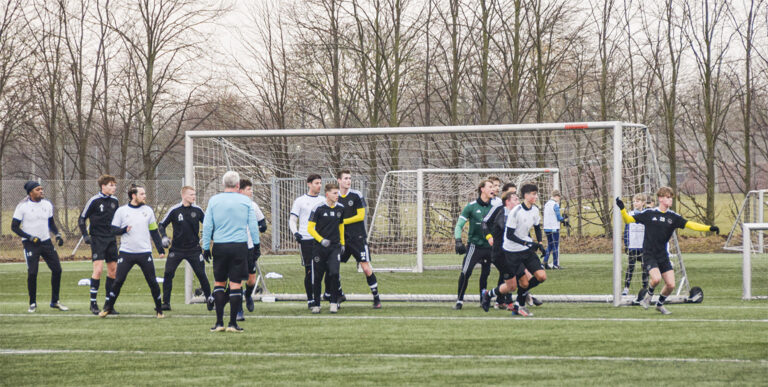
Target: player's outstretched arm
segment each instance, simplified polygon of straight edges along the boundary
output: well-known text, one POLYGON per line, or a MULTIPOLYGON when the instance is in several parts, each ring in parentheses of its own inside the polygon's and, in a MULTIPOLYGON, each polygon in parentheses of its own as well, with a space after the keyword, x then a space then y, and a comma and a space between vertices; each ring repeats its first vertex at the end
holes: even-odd
POLYGON ((714 232, 719 235, 719 227, 715 226, 709 226, 704 224, 696 223, 698 222, 687 221, 684 227, 695 231, 706 232, 714 232))
POLYGON ((622 200, 618 197, 617 196, 616 201, 617 207, 621 210, 621 215, 625 223, 635 223, 636 221, 634 217, 630 215, 629 215, 622 200))

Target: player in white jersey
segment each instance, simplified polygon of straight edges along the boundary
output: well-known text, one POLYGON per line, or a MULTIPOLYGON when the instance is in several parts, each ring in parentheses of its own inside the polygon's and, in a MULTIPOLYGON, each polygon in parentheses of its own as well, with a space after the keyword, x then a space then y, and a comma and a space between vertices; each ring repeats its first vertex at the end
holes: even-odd
POLYGON ((500 192, 502 193, 505 191, 501 191, 501 179, 496 176, 490 176, 486 179, 492 181, 492 191, 490 203, 492 208, 498 206, 503 206, 503 203, 500 197, 500 192))
POLYGON ((502 247, 505 252, 507 263, 513 270, 518 282, 518 295, 513 313, 523 316, 532 316, 525 306, 525 302, 529 290, 546 280, 546 273, 535 250, 545 251, 541 243, 542 233, 540 225, 541 217, 539 210, 535 203, 538 199, 538 187, 534 184, 524 184, 520 191, 524 201, 512 209, 508 215, 505 227, 504 241, 502 247), (533 228, 536 236, 536 243, 530 236, 530 228, 533 228), (529 278, 525 274, 526 269, 533 276, 529 278))
POLYGON ((117 298, 131 268, 135 265, 139 266, 151 291, 157 318, 164 318, 161 303, 161 291, 156 279, 155 267, 153 262, 151 241, 154 242, 160 258, 165 257, 162 240, 152 208, 146 205, 146 195, 145 190, 142 186, 132 185, 128 191, 129 203, 121 207, 116 211, 112 221, 113 234, 120 237, 120 242, 117 265, 117 275, 108 302, 98 316, 103 318, 110 314, 110 310, 114 307, 117 298))
MULTIPOLYGON (((256 286, 257 260, 261 256, 260 241, 254 241, 248 231, 248 241, 247 243, 249 252, 247 261, 248 271, 248 278, 246 282, 246 290, 245 295, 246 307, 249 312, 253 312, 255 307, 252 295, 256 286)), ((252 200, 252 205, 259 227, 259 233, 266 233, 267 227, 265 216, 256 202, 252 200)), ((253 182, 249 179, 241 179, 238 191, 249 198, 253 199, 253 182)), ((243 310, 241 307, 237 316, 237 321, 245 321, 243 310)))
POLYGON ((28 270, 27 281, 29 300, 29 312, 33 314, 36 310, 37 276, 40 256, 42 257, 51 271, 51 279, 52 295, 50 307, 64 311, 69 309, 59 302, 59 293, 62 269, 58 255, 50 239, 50 233, 54 233, 58 246, 63 246, 63 240, 56 226, 53 216, 53 205, 48 201, 44 199, 43 187, 36 181, 27 181, 24 186, 28 196, 19 203, 14 211, 11 226, 12 231, 22 238, 23 250, 28 270))
POLYGON ((295 199, 292 206, 290 215, 289 224, 290 229, 299 245, 301 258, 301 263, 305 270, 304 286, 307 297, 307 302, 308 308, 311 308, 313 301, 313 297, 311 263, 313 257, 314 239, 308 232, 308 227, 309 217, 313 209, 317 204, 325 201, 325 197, 320 195, 320 191, 322 187, 322 180, 320 175, 316 174, 310 174, 307 179, 308 193, 295 199))
POLYGON ((569 227, 570 225, 567 220, 567 215, 562 215, 560 207, 561 194, 559 190, 553 190, 550 200, 545 204, 544 209, 543 221, 544 231, 547 238, 547 248, 544 257, 543 262, 546 268, 551 269, 560 269, 559 252, 560 231, 561 223, 569 227), (553 258, 552 265, 547 264, 551 253, 553 258))
MULTIPOLYGON (((645 227, 642 223, 626 223, 624 231, 624 242, 626 251, 628 255, 628 264, 625 276, 625 286, 622 295, 625 296, 629 294, 629 288, 636 264, 639 260, 641 264, 642 276, 642 287, 638 295, 637 299, 633 301, 633 305, 638 305, 643 298, 647 290, 649 282, 649 274, 647 268, 642 264, 643 246, 645 227)), ((633 210, 627 212, 631 217, 643 211, 646 203, 646 195, 642 194, 636 194, 633 198, 633 210)))

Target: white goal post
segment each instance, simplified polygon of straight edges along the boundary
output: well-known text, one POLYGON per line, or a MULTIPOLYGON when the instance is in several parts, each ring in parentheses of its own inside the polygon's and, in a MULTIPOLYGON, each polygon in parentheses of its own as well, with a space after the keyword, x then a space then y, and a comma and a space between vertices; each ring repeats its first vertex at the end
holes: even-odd
MULTIPOLYGON (((186 131, 185 137, 185 181, 197 188, 198 201, 204 206, 210 196, 220 190, 220 177, 228 169, 233 169, 252 177, 255 183, 264 183, 276 178, 301 178, 312 172, 327 176, 342 168, 349 168, 355 176, 362 176, 368 183, 369 201, 374 193, 379 193, 386 173, 399 170, 525 168, 550 167, 559 169, 564 199, 573 203, 572 223, 578 223, 579 230, 592 235, 612 235, 612 281, 603 294, 562 296, 569 301, 593 301, 610 302, 617 306, 630 301, 621 297, 623 286, 623 221, 613 202, 614 198, 639 193, 653 193, 661 184, 661 175, 651 136, 645 125, 612 121, 602 122, 519 124, 460 126, 360 128, 186 131)), ((678 287, 679 293, 690 288, 677 241, 674 237, 669 246, 671 254, 676 257, 681 277, 678 287)), ((262 208, 270 208, 269 202, 281 191, 253 197, 262 208)), ((192 271, 187 265, 186 300, 192 302, 192 271)), ((279 209, 277 217, 288 217, 288 210, 279 209)), ((384 301, 397 295, 384 295, 384 301)), ((440 299, 437 294, 427 299, 440 299)), ((417 211, 423 214, 423 207, 417 211)))
MULTIPOLYGON (((755 267, 752 260, 753 254, 764 255, 763 245, 764 243, 764 231, 768 231, 768 223, 744 223, 742 226, 743 235, 742 242, 742 263, 743 285, 742 300, 764 299, 768 299, 768 283, 763 281, 758 285, 762 288, 762 293, 758 295, 754 295, 752 286, 753 274, 755 267), (752 241, 756 239, 757 244, 752 241), (755 232, 756 235, 751 234, 755 232)), ((763 272, 766 268, 764 262, 761 266, 763 272)), ((767 257, 763 256, 761 258, 765 259, 767 257)), ((764 276, 766 273, 760 273, 764 276)))

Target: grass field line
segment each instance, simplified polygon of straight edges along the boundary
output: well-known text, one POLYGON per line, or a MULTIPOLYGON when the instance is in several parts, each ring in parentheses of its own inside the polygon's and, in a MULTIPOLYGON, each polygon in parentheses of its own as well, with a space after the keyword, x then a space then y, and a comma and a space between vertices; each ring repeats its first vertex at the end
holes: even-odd
MULTIPOLYGON (((587 322, 654 322, 667 323, 671 322, 702 323, 768 323, 768 319, 704 319, 664 318, 620 318, 598 317, 594 318, 586 317, 549 317, 511 318, 507 316, 489 317, 481 316, 469 316, 465 317, 451 316, 378 316, 310 315, 274 315, 270 316, 256 315, 247 315, 249 319, 320 319, 343 320, 398 320, 402 321, 419 320, 429 321, 434 320, 475 321, 501 320, 512 321, 564 321, 587 322)), ((59 313, 55 314, 31 313, 9 313, 0 315, 0 317, 76 317, 80 318, 85 317, 94 318, 92 314, 59 313)), ((166 318, 182 318, 189 319, 193 318, 214 319, 214 315, 198 315, 168 314, 166 318)), ((118 317, 114 317, 109 319, 134 318, 156 318, 154 314, 122 314, 118 317)))
POLYGON ((0 355, 39 355, 62 354, 102 354, 135 355, 184 356, 238 356, 284 358, 318 357, 323 358, 358 358, 362 357, 379 359, 384 358, 396 359, 481 360, 496 360, 500 361, 521 360, 533 360, 619 362, 674 362, 697 363, 753 363, 763 365, 768 365, 768 360, 762 359, 758 360, 727 358, 677 358, 665 357, 659 358, 647 357, 573 356, 523 355, 482 355, 418 354, 396 353, 327 353, 267 352, 206 352, 184 351, 153 351, 131 350, 92 350, 70 349, 0 349, 0 355))

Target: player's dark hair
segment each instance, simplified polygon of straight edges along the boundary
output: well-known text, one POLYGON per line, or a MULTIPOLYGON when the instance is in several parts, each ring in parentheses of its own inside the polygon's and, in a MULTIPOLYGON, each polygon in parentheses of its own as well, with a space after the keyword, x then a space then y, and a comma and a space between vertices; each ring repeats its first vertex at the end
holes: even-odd
POLYGON ((526 194, 532 192, 538 192, 538 188, 535 184, 531 183, 525 183, 521 188, 521 197, 525 197, 526 194))
POLYGON ((506 192, 511 188, 517 188, 515 184, 513 183, 507 183, 503 185, 501 192, 506 192))
POLYGON ((484 188, 487 183, 493 184, 493 182, 489 179, 487 179, 480 182, 477 189, 477 194, 480 195, 481 193, 482 188, 484 188))
POLYGON ((135 184, 131 184, 127 192, 129 202, 130 201, 132 201, 134 194, 135 196, 138 192, 138 189, 141 188, 145 188, 141 185, 135 184))
POLYGON ((307 183, 311 183, 315 180, 320 179, 322 179, 320 175, 318 174, 310 174, 307 178, 307 183))
POLYGON ((516 193, 513 193, 509 191, 504 191, 501 197, 503 203, 506 204, 507 201, 513 197, 517 197, 516 193))
POLYGON ((239 189, 242 190, 248 187, 252 187, 253 185, 252 181, 250 179, 244 178, 242 179, 240 179, 239 185, 239 189))
POLYGON ((329 192, 334 189, 339 189, 339 185, 337 183, 333 183, 333 182, 325 185, 325 192, 329 192))
POLYGON ((98 183, 100 189, 103 185, 107 185, 111 182, 116 184, 116 178, 113 176, 106 174, 99 176, 98 183))
POLYGON ((342 169, 338 171, 336 175, 337 179, 341 179, 344 174, 347 174, 351 176, 351 171, 348 169, 342 169))

